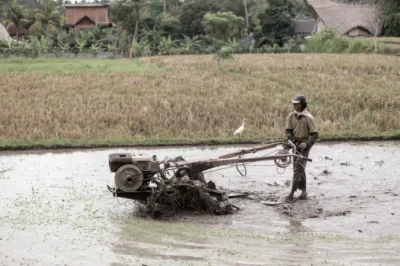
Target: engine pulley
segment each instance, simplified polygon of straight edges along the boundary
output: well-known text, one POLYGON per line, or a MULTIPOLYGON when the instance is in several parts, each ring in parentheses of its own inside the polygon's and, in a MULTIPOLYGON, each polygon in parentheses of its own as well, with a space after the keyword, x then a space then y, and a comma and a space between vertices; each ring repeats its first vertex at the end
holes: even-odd
POLYGON ((116 187, 125 192, 132 192, 136 191, 142 186, 143 182, 143 173, 141 169, 137 166, 132 164, 126 164, 120 167, 119 167, 115 174, 115 181, 116 187))

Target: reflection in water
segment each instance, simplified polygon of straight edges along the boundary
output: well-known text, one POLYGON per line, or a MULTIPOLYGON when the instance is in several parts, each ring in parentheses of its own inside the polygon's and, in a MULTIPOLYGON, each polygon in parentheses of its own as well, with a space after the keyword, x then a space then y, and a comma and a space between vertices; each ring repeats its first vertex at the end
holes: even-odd
POLYGON ((294 234, 298 233, 305 232, 309 231, 308 228, 303 225, 301 220, 293 219, 289 219, 289 233, 294 234))

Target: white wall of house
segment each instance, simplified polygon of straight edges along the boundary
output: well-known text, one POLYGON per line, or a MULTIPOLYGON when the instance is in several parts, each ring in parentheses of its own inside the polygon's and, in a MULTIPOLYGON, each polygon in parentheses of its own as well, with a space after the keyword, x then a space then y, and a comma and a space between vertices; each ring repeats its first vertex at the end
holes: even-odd
POLYGON ((320 32, 325 26, 325 25, 321 18, 319 16, 316 21, 316 23, 314 31, 316 32, 320 32))
POLYGON ((7 40, 11 37, 10 36, 4 25, 0 23, 0 40, 7 40))

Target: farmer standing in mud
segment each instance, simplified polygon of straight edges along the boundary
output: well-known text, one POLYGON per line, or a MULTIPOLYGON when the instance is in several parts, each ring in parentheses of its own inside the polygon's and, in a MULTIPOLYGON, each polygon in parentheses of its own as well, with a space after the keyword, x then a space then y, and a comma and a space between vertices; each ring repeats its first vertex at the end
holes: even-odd
MULTIPOLYGON (((286 133, 287 139, 292 141, 297 146, 297 152, 305 157, 308 157, 311 148, 318 138, 318 133, 313 116, 305 109, 307 108, 306 97, 302 95, 298 95, 290 102, 293 103, 294 110, 287 118, 286 133)), ((306 184, 306 176, 305 169, 307 161, 299 158, 294 158, 294 169, 291 192, 287 198, 288 201, 292 201, 295 192, 298 189, 302 191, 300 198, 305 200, 307 199, 306 184)))

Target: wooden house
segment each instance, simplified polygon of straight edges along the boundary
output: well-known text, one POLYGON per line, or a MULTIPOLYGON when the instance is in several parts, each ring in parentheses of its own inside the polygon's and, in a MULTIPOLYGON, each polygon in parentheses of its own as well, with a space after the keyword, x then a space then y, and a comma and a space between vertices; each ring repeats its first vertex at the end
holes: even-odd
POLYGON ((95 26, 99 26, 101 28, 107 28, 113 26, 109 19, 108 14, 108 4, 94 3, 82 3, 78 4, 67 4, 63 5, 65 9, 65 21, 64 28, 76 28, 80 29, 91 28, 95 26))
POLYGON ((24 27, 20 26, 19 27, 17 31, 17 27, 13 25, 8 25, 6 28, 10 36, 14 39, 18 41, 22 41, 26 38, 24 37, 29 34, 29 30, 24 27))
POLYGON ((295 39, 300 40, 308 36, 312 35, 315 25, 315 20, 296 20, 295 22, 294 20, 293 30, 295 39))

